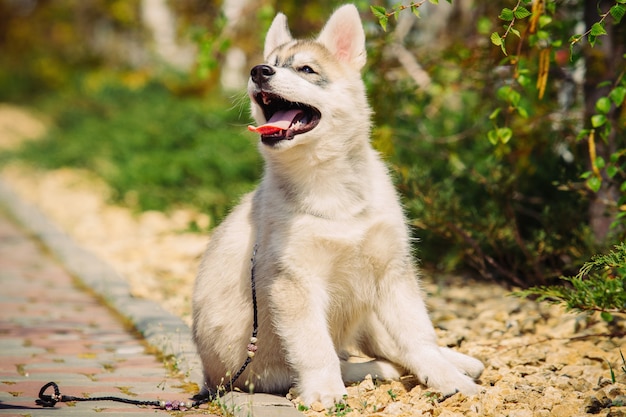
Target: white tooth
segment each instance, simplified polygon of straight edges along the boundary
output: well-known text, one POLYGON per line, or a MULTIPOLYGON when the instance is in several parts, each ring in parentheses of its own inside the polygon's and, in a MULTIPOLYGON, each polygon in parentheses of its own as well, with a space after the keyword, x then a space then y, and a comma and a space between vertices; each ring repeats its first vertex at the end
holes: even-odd
POLYGON ((271 99, 269 97, 265 96, 263 96, 263 102, 266 106, 267 105, 271 102, 271 99))

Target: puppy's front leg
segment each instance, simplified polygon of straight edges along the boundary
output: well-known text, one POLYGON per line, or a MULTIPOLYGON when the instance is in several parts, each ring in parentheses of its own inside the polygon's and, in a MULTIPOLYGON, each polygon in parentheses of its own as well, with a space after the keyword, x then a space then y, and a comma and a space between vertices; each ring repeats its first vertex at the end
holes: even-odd
POLYGON ((314 277, 300 277, 296 279, 286 273, 275 279, 270 296, 275 328, 282 341, 290 365, 297 375, 297 386, 300 398, 304 404, 309 405, 318 400, 327 408, 331 408, 347 394, 341 375, 340 362, 328 330, 327 311, 328 295, 325 290, 323 281, 314 277))
POLYGON ((380 298, 376 311, 378 317, 398 348, 394 353, 399 356, 391 359, 413 372, 421 382, 447 396, 459 391, 469 395, 476 394, 479 388, 471 378, 479 376, 484 366, 477 360, 468 356, 441 348, 437 345, 435 332, 425 306, 417 283, 411 274, 403 274, 392 279, 387 279, 385 285, 381 286, 379 294, 380 298))

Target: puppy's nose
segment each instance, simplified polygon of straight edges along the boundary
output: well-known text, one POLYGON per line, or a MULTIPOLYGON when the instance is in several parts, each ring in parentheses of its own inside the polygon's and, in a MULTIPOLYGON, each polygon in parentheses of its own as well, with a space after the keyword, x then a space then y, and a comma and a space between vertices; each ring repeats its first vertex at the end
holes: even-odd
POLYGON ((275 74, 275 70, 271 67, 265 64, 261 64, 256 66, 252 68, 250 74, 252 79, 255 84, 260 85, 265 82, 266 82, 275 74))

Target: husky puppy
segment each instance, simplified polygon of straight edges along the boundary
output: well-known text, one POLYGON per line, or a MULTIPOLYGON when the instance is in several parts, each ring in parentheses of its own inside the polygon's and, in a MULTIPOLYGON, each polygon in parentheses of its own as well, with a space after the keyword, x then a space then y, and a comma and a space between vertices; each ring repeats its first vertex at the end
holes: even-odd
POLYGON ((260 134, 259 147, 265 161, 265 173, 259 186, 243 200, 214 232, 201 264, 193 295, 193 336, 203 363, 206 390, 225 384, 247 358, 253 325, 253 305, 251 293, 251 257, 258 304, 258 341, 253 339, 254 358, 234 386, 259 392, 285 393, 294 383, 303 404, 319 401, 329 409, 347 393, 344 382, 358 380, 369 374, 380 379, 395 379, 407 372, 416 376, 421 382, 446 396, 458 391, 475 395, 479 388, 474 381, 484 369, 481 361, 437 345, 436 335, 426 310, 411 253, 410 240, 403 212, 386 167, 369 141, 371 111, 368 105, 360 72, 366 61, 365 36, 357 9, 350 4, 337 9, 315 40, 293 40, 283 13, 276 16, 266 36, 263 64, 252 67, 248 88, 252 113, 259 126, 249 128, 260 134), (348 363, 344 351, 352 346, 376 360, 364 363, 348 363))

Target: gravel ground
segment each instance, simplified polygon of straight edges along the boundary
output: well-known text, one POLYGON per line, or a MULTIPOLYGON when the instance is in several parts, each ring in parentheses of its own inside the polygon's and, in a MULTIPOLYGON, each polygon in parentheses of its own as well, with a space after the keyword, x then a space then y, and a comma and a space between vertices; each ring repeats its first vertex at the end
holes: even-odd
MULTIPOLYGON (((346 408, 330 413, 339 416, 454 416, 569 417, 593 414, 603 416, 626 416, 626 373, 619 348, 626 354, 626 324, 623 319, 609 325, 594 315, 573 315, 556 306, 545 305, 510 297, 506 290, 495 284, 453 277, 427 277, 423 279, 432 316, 442 344, 479 358, 487 365, 480 381, 484 391, 470 398, 460 394, 442 400, 410 378, 390 383, 367 380, 348 388, 349 396, 346 408)), ((167 215, 157 212, 134 214, 126 209, 107 204, 108 190, 105 185, 85 172, 66 169, 42 173, 15 163, 2 168, 0 176, 26 200, 36 205, 79 243, 109 262, 128 279, 135 296, 149 298, 162 304, 166 309, 190 323, 190 298, 195 272, 208 237, 185 231, 190 221, 208 225, 208 217, 188 209, 179 209, 167 215)), ((21 140, 36 137, 44 131, 42 123, 20 108, 0 105, 0 146, 13 146, 21 140)), ((310 416, 328 415, 314 404, 306 413, 310 416)))

